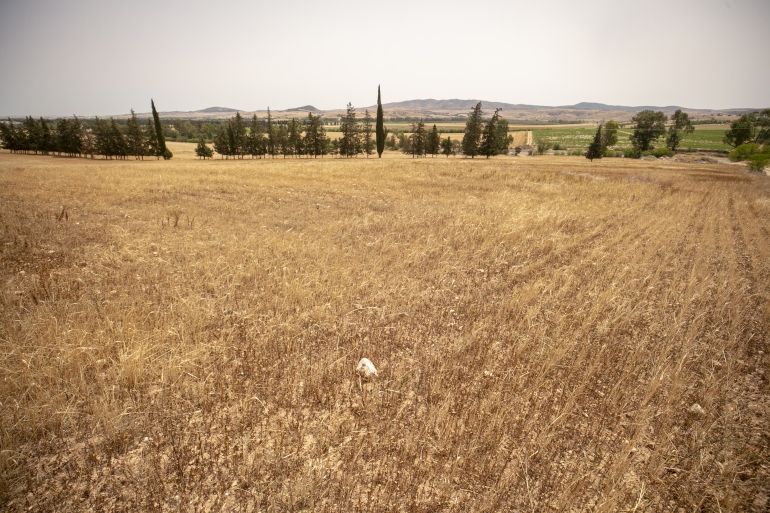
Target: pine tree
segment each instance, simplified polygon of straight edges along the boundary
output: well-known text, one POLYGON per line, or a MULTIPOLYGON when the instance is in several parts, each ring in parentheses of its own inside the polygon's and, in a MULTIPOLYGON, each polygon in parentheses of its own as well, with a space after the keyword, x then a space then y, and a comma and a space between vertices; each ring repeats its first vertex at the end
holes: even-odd
POLYGON ((291 155, 292 150, 289 142, 287 129, 286 125, 281 124, 277 126, 276 138, 278 149, 281 155, 282 154, 285 160, 287 155, 291 155))
POLYGON ((213 143, 215 151, 220 154, 222 158, 229 158, 230 152, 230 145, 226 127, 222 127, 217 135, 214 139, 213 143))
POLYGON ((324 126, 320 116, 314 116, 309 112, 306 125, 305 138, 305 146, 307 154, 315 157, 322 156, 328 152, 328 141, 326 137, 324 126))
POLYGON ((108 125, 102 120, 96 117, 92 125, 92 132, 95 138, 95 153, 103 156, 106 158, 111 156, 111 147, 109 143, 108 125))
POLYGON ((146 152, 144 135, 135 113, 133 109, 131 109, 131 118, 128 120, 126 128, 126 140, 128 148, 128 154, 134 156, 136 159, 143 158, 146 152))
POLYGON ((602 143, 602 125, 600 124, 598 128, 593 141, 587 150, 586 157, 591 161, 596 158, 597 159, 601 159, 604 153, 604 149, 602 143))
POLYGON ((497 130, 496 140, 498 145, 497 150, 497 155, 507 155, 509 151, 510 146, 513 142, 513 136, 509 134, 509 124, 507 120, 498 117, 498 120, 496 124, 496 132, 497 130))
POLYGON ((237 112, 235 117, 231 120, 232 130, 232 150, 233 154, 238 156, 241 160, 245 154, 248 153, 247 134, 246 128, 244 124, 243 119, 239 112, 237 112))
POLYGON ((363 150, 366 154, 368 158, 373 152, 375 148, 375 142, 372 137, 372 128, 371 117, 367 109, 365 111, 365 115, 363 119, 363 150))
POLYGON ((409 139, 410 141, 410 151, 413 157, 418 156, 423 156, 425 153, 427 139, 423 119, 421 118, 418 123, 412 123, 412 134, 409 139))
POLYGON ((294 117, 289 122, 287 128, 287 142, 290 151, 289 154, 297 156, 301 155, 303 151, 303 141, 301 133, 301 125, 294 117))
POLYGON ((500 135, 498 128, 500 120, 499 115, 500 109, 496 109, 492 117, 487 123, 484 128, 481 139, 481 143, 478 150, 480 154, 487 157, 499 155, 503 141, 498 140, 500 135))
POLYGON ((340 130, 342 134, 339 144, 339 151, 341 156, 348 157, 356 156, 361 151, 360 132, 360 127, 356 117, 355 108, 348 102, 346 115, 341 119, 340 126, 340 130))
POLYGON ((465 132, 462 141, 462 150, 465 155, 473 158, 479 154, 479 145, 482 132, 482 117, 481 102, 479 102, 470 113, 466 122, 465 132))
POLYGON ((158 143, 159 156, 163 156, 164 160, 172 159, 173 155, 166 147, 165 138, 163 134, 161 123, 156 109, 154 104, 154 100, 151 99, 151 104, 155 130, 158 143))
POLYGON ((127 156, 128 153, 127 142, 118 125, 112 117, 108 125, 107 134, 109 150, 109 154, 118 158, 123 159, 127 156))
POLYGON ((452 141, 450 137, 448 136, 447 138, 441 141, 442 154, 446 155, 448 159, 448 157, 452 154, 452 141))
POLYGON ((252 157, 256 156, 260 156, 264 154, 264 144, 262 128, 262 123, 254 113, 250 127, 250 132, 248 136, 250 153, 252 157))
POLYGON ((441 148, 441 142, 440 135, 437 128, 436 124, 434 124, 432 129, 427 138, 426 147, 426 152, 434 157, 438 154, 441 148))
POLYGON ((272 118, 270 108, 268 107, 267 125, 266 129, 267 135, 267 152, 270 156, 275 157, 277 151, 277 145, 275 129, 272 122, 272 118))
POLYGON ((205 137, 201 136, 196 147, 195 152, 198 157, 204 159, 213 157, 213 150, 205 144, 205 137))
POLYGON ((145 146, 147 149, 146 154, 150 156, 155 156, 157 160, 160 158, 161 154, 159 143, 157 136, 157 132, 154 125, 152 119, 148 118, 146 129, 146 135, 145 146))
POLYGON ((9 117, 7 125, 5 122, 0 123, 0 139, 2 139, 2 148, 10 150, 12 154, 19 151, 18 139, 13 121, 9 117))
POLYGON ((380 159, 385 147, 385 142, 386 136, 384 126, 383 111, 381 101, 380 87, 378 84, 377 114, 376 112, 376 148, 378 153, 378 157, 380 159))
POLYGON ((39 122, 39 148, 42 153, 46 155, 50 152, 54 150, 54 141, 53 136, 46 120, 42 117, 40 117, 39 122))

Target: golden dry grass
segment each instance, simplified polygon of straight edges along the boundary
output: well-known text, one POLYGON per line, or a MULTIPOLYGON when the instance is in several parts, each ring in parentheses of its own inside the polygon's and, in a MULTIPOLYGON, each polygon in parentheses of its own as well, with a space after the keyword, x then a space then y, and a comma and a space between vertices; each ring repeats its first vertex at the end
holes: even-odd
POLYGON ((768 368, 770 188, 766 177, 750 176, 736 166, 664 164, 616 159, 591 163, 582 158, 412 159, 389 153, 387 159, 99 161, 1 154, 0 161, 2 312, 0 316, 0 502, 8 511, 198 511, 766 511, 768 495, 768 368), (380 378, 361 384, 353 371, 360 357, 372 359, 380 378), (688 411, 697 402, 705 413, 688 411))

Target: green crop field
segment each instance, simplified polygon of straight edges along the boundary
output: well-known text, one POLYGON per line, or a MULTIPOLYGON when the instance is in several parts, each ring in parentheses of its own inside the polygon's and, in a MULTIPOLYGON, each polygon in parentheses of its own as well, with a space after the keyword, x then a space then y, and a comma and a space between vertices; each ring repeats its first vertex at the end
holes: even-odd
MULTIPOLYGON (((563 147, 570 149, 586 149, 590 144, 595 134, 595 128, 556 128, 552 129, 537 129, 533 131, 533 137, 536 142, 541 136, 553 144, 558 143, 563 147)), ((686 135, 679 148, 686 149, 725 150, 731 150, 729 146, 722 141, 724 134, 723 130, 703 129, 696 128, 695 132, 686 135)), ((618 130, 618 139, 617 148, 627 148, 631 146, 629 138, 634 129, 622 128, 618 130)), ((658 146, 664 146, 663 136, 653 145, 658 146)))

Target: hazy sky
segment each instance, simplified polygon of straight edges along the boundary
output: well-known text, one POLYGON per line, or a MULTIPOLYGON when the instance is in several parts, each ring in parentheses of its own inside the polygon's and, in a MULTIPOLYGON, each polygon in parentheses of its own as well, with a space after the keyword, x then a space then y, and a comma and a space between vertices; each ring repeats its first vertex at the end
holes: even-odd
POLYGON ((215 105, 240 109, 281 109, 310 104, 322 109, 344 108, 348 101, 359 107, 375 104, 377 84, 382 84, 383 103, 421 98, 456 98, 547 105, 563 105, 586 101, 625 105, 678 105, 695 108, 770 107, 770 0, 624 0, 434 1, 218 1, 0 0, 0 115, 105 115, 148 111, 151 96, 161 111, 201 109, 215 105))

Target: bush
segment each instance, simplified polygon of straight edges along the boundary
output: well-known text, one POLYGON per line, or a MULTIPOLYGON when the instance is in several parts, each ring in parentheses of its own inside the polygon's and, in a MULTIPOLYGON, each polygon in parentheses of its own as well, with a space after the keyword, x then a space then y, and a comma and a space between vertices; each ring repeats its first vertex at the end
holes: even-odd
POLYGON ((764 153, 758 153, 750 156, 748 161, 749 170, 753 172, 762 173, 766 167, 770 164, 770 153, 762 152, 764 153))
POLYGON ((562 146, 560 143, 556 142, 555 144, 554 142, 552 149, 556 151, 562 150, 566 150, 566 147, 562 146))
POLYGON ((569 151, 569 155, 576 156, 584 156, 585 154, 585 152, 583 150, 579 149, 575 149, 570 152, 569 151))
POLYGON ((550 142, 543 138, 538 138, 535 142, 537 149, 537 153, 540 155, 544 155, 548 150, 551 146, 550 142))
POLYGON ((618 158, 623 156, 623 152, 621 151, 605 150, 604 155, 604 157, 609 158, 618 158))
POLYGON ((673 157, 675 154, 675 152, 665 147, 655 149, 651 154, 658 158, 666 156, 667 157, 673 157))
POLYGON ((516 156, 520 154, 522 150, 522 147, 520 146, 516 146, 514 149, 514 155, 516 155, 516 156))
POLYGON ((749 159, 752 155, 757 154, 762 152, 762 148, 758 144, 754 143, 746 143, 737 147, 732 151, 728 155, 729 160, 734 162, 743 161, 749 159))
POLYGON ((642 153, 638 148, 632 147, 631 148, 627 148, 623 150, 623 156, 626 158, 637 158, 635 159, 641 158, 642 154, 642 153))

